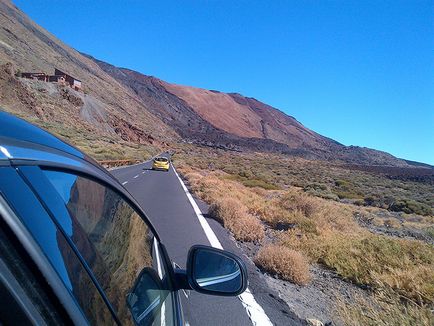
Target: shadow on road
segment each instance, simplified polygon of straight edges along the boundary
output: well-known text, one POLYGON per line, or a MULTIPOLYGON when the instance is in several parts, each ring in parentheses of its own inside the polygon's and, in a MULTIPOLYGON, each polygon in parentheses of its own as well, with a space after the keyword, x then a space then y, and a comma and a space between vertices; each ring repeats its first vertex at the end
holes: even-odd
POLYGON ((162 172, 166 173, 169 171, 163 170, 154 169, 146 167, 142 169, 145 171, 151 171, 156 173, 157 172, 162 172))

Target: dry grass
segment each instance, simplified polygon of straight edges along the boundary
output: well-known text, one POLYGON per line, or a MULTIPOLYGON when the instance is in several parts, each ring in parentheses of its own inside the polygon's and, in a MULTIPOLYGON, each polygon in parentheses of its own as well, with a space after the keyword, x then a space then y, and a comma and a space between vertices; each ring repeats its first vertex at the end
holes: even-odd
POLYGON ((376 235, 362 233, 351 236, 336 232, 323 232, 319 235, 300 234, 295 231, 287 233, 282 239, 283 243, 290 247, 301 251, 308 255, 312 261, 318 262, 334 270, 342 277, 358 284, 367 285, 373 288, 382 288, 391 290, 403 297, 421 304, 431 304, 434 300, 434 251, 432 247, 419 241, 402 240, 376 235))
MULTIPOLYGON (((221 171, 199 171, 184 167, 182 171, 192 185, 193 191, 213 206, 212 213, 226 225, 223 218, 226 214, 236 221, 235 216, 246 214, 261 220, 272 229, 287 230, 274 233, 280 242, 278 246, 262 248, 255 262, 264 269, 283 277, 304 285, 306 281, 296 279, 289 263, 294 260, 294 252, 298 252, 299 261, 318 263, 336 271, 338 275, 347 280, 380 291, 385 291, 408 303, 395 303, 391 306, 386 306, 386 315, 393 312, 402 315, 390 317, 392 321, 407 320, 403 313, 408 310, 414 320, 424 321, 426 310, 423 306, 432 306, 434 299, 434 251, 433 247, 420 241, 394 238, 382 235, 375 235, 360 226, 354 218, 355 213, 368 216, 374 215, 378 208, 361 207, 354 205, 341 203, 309 195, 299 188, 289 187, 285 190, 267 190, 263 188, 250 188, 221 171), (225 205, 220 203, 225 198, 225 205), (226 211, 232 211, 232 215, 226 211)), ((409 215, 407 223, 420 223, 417 219, 409 215)), ((426 225, 432 221, 432 217, 420 217, 426 225)), ((309 275, 298 269, 295 275, 309 275)), ((385 221, 393 227, 399 227, 391 222, 385 221)), ((367 321, 361 317, 362 322, 367 321)))
POLYGON ((255 259, 255 263, 264 270, 272 274, 276 274, 283 279, 300 285, 304 285, 308 284, 311 278, 308 263, 301 253, 283 246, 275 245, 269 245, 260 249, 255 259))
POLYGON ((264 235, 264 228, 259 220, 247 212, 245 207, 235 200, 231 198, 223 198, 210 205, 209 214, 221 222, 227 229, 231 231, 236 239, 242 241, 259 241, 263 239, 264 235))
POLYGON ((311 197, 303 193, 289 192, 280 200, 280 206, 286 210, 291 211, 299 211, 305 216, 309 218, 313 216, 317 212, 319 208, 318 201, 311 197))
POLYGON ((232 182, 227 184, 216 176, 210 177, 205 177, 201 174, 185 168, 181 169, 195 192, 211 205, 209 212, 211 216, 221 222, 227 229, 231 231, 236 239, 242 241, 259 241, 263 239, 264 235, 264 228, 261 222, 253 215, 249 211, 243 200, 240 200, 247 194, 244 192, 240 192, 238 183, 232 182))
POLYGON ((266 189, 285 189, 289 186, 302 188, 306 193, 314 196, 337 201, 350 202, 363 206, 370 207, 374 206, 393 211, 408 212, 429 216, 434 216, 434 188, 432 187, 434 176, 427 176, 414 180, 405 174, 410 172, 405 169, 401 171, 404 175, 390 177, 381 173, 357 170, 331 163, 268 153, 237 153, 187 145, 177 148, 177 160, 184 162, 193 167, 217 171, 225 171, 230 179, 251 187, 257 186, 266 189))
POLYGON ((391 325, 404 326, 412 326, 416 325, 425 326, 430 326, 434 324, 434 318, 433 314, 428 308, 419 306, 410 302, 404 303, 400 302, 399 298, 389 293, 378 293, 371 296, 367 299, 359 296, 354 304, 348 305, 345 298, 339 298, 336 304, 336 314, 340 320, 344 325, 363 326, 387 326, 391 325))

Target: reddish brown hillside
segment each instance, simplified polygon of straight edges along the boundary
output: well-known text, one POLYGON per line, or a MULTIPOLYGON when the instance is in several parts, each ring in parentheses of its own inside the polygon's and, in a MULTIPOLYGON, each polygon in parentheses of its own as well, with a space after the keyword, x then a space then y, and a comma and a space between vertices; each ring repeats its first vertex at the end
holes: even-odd
POLYGON ((193 87, 171 84, 163 82, 163 85, 168 91, 182 99, 190 105, 201 117, 209 122, 217 128, 221 129, 227 132, 241 137, 256 138, 264 138, 261 125, 261 118, 247 107, 236 102, 231 96, 227 94, 193 87))
POLYGON ((294 118, 285 114, 278 110, 253 98, 248 98, 236 93, 229 94, 192 87, 172 84, 165 82, 161 82, 167 91, 175 95, 187 103, 197 114, 217 128, 236 136, 250 138, 259 138, 271 140, 287 145, 292 149, 308 149, 328 151, 336 146, 341 146, 337 142, 322 136, 306 128, 294 118))
POLYGON ((294 117, 287 115, 281 111, 271 106, 257 100, 253 98, 245 97, 237 93, 230 93, 229 95, 238 103, 248 108, 260 117, 263 136, 265 138, 274 140, 278 142, 287 144, 292 148, 298 148, 302 147, 318 149, 328 149, 330 146, 341 145, 336 142, 328 138, 322 136, 310 130, 297 121, 294 117))
POLYGON ((154 77, 144 75, 138 72, 123 68, 119 68, 91 57, 87 56, 95 62, 106 72, 135 93, 149 110, 177 132, 186 141, 212 147, 240 150, 251 150, 261 152, 276 152, 308 158, 359 164, 397 166, 408 166, 405 161, 398 159, 387 153, 370 149, 353 146, 345 146, 329 138, 323 136, 305 127, 293 117, 287 115, 281 111, 255 99, 235 93, 225 93, 193 87, 171 84, 154 77))

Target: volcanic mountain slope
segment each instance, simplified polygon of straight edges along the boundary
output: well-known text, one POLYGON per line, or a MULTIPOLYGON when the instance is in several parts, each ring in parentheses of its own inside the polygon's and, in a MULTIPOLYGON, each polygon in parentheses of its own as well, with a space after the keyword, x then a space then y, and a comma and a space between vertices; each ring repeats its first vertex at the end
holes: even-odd
POLYGON ((141 144, 149 144, 156 141, 167 142, 180 138, 173 130, 152 114, 132 90, 117 81, 99 67, 96 63, 65 44, 36 24, 8 0, 0 0, 0 80, 0 106, 6 110, 49 128, 55 124, 58 130, 72 128, 76 134, 85 133, 108 142, 124 141, 141 144), (58 68, 81 80, 84 92, 77 92, 69 88, 49 83, 18 78, 19 72, 42 72, 53 74, 54 68, 58 68))
POLYGON ((398 159, 387 153, 357 146, 345 146, 331 139, 309 130, 294 118, 276 109, 253 98, 245 97, 236 93, 225 93, 186 86, 171 84, 154 77, 145 75, 138 72, 123 68, 119 68, 89 56, 93 60, 106 72, 136 93, 150 110, 167 124, 171 126, 186 140, 211 146, 235 149, 247 149, 259 151, 270 151, 301 156, 306 158, 364 164, 399 166, 407 166, 406 161, 398 159))
POLYGON ((136 145, 145 144, 160 147, 181 140, 208 146, 228 149, 276 152, 301 156, 306 158, 376 165, 407 166, 406 162, 383 152, 351 146, 347 147, 308 129, 295 119, 272 107, 254 99, 233 93, 226 93, 173 84, 127 69, 116 67, 80 53, 65 44, 33 22, 23 13, 7 0, 0 0, 0 107, 34 122, 68 139, 99 158, 135 156, 136 145), (39 71, 51 73, 56 67, 82 80, 84 92, 77 92, 69 88, 45 82, 18 78, 19 71, 39 71), (125 146, 130 148, 130 152, 125 152, 125 146))

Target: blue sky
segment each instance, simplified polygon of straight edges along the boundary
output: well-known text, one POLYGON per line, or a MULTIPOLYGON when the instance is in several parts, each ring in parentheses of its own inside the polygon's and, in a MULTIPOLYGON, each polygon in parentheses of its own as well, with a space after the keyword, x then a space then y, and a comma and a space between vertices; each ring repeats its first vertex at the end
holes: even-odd
POLYGON ((259 99, 295 117, 307 127, 344 144, 364 146, 386 151, 398 157, 434 164, 434 1, 367 0, 305 1, 226 1, 209 0, 173 1, 33 1, 15 0, 14 3, 38 23, 72 47, 115 65, 129 68, 175 83, 229 92, 236 92, 259 99))

